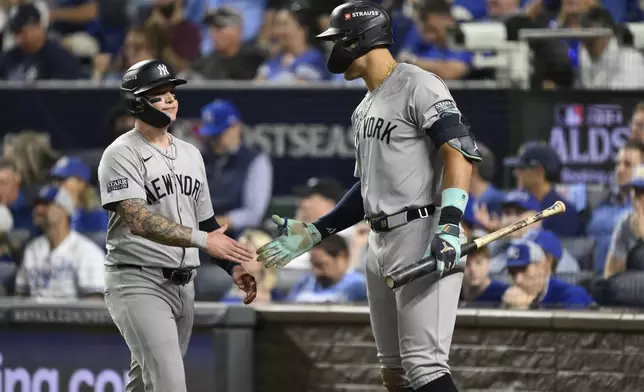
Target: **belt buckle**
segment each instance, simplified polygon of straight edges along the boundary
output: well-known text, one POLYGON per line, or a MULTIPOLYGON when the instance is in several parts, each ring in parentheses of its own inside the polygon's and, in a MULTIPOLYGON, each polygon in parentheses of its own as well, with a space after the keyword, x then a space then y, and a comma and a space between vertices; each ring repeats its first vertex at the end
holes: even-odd
POLYGON ((190 280, 192 274, 190 270, 173 270, 170 276, 170 280, 178 284, 183 285, 187 284, 190 280))

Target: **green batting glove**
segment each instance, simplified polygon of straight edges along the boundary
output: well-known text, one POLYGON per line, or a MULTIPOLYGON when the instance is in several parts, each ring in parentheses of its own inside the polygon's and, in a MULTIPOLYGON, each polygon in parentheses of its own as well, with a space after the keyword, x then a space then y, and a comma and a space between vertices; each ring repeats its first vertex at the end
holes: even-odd
POLYGON ((292 219, 284 218, 274 214, 272 217, 273 222, 277 224, 280 236, 257 250, 258 257, 258 261, 263 262, 266 268, 275 267, 280 268, 285 266, 291 261, 309 250, 314 246, 321 241, 322 237, 319 231, 313 224, 307 223, 292 219))

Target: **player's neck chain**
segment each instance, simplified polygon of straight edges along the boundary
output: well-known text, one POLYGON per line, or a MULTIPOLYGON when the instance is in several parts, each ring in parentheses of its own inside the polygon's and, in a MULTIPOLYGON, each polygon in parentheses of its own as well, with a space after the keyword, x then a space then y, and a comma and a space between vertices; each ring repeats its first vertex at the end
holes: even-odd
POLYGON ((164 157, 170 160, 176 159, 176 150, 174 150, 175 145, 173 136, 168 133, 167 135, 169 139, 169 147, 165 151, 153 144, 143 135, 137 131, 137 133, 142 140, 158 152, 164 157))
POLYGON ((361 108, 358 118, 357 128, 359 129, 361 124, 365 118, 369 111, 376 93, 379 91, 394 71, 398 64, 395 60, 389 67, 388 70, 380 84, 373 90, 367 93, 366 99, 361 108))

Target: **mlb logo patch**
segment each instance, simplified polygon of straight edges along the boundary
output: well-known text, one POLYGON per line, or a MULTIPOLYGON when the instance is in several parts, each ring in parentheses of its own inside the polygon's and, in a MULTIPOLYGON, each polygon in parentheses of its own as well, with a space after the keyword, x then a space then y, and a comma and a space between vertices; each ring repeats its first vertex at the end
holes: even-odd
POLYGON ((344 15, 344 19, 346 20, 350 20, 352 17, 350 13, 345 13, 344 15))

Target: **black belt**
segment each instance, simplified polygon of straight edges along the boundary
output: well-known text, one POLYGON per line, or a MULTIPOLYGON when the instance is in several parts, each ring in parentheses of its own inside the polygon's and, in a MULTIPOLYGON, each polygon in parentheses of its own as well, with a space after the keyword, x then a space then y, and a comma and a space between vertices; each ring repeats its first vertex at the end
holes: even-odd
MULTIPOLYGON (((161 268, 162 274, 164 278, 168 280, 172 283, 178 285, 184 285, 190 282, 192 277, 192 273, 193 269, 181 269, 165 268, 161 268)), ((130 264, 119 264, 114 266, 119 269, 125 269, 132 268, 142 270, 143 268, 142 266, 130 264)))
POLYGON ((426 218, 433 215, 436 209, 434 204, 414 209, 408 209, 395 214, 384 216, 380 216, 367 219, 372 230, 376 232, 387 232, 397 227, 402 226, 414 220, 422 218, 426 218))

